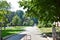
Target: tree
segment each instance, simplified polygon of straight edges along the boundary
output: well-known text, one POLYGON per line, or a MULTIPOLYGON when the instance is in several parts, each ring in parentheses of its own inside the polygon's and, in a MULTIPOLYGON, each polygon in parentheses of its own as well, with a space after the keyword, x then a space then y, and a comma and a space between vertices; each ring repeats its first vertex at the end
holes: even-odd
POLYGON ((21 20, 21 25, 23 25, 24 16, 24 12, 21 10, 17 10, 16 13, 19 17, 21 20))
POLYGON ((23 25, 27 26, 31 26, 34 25, 34 20, 29 17, 26 17, 25 15, 23 25))
POLYGON ((21 24, 21 20, 18 15, 15 15, 13 18, 11 23, 13 24, 11 25, 20 25, 21 24))
POLYGON ((10 6, 6 1, 0 1, 0 22, 2 22, 6 14, 8 14, 8 12, 11 12, 7 10, 11 7, 10 6))
POLYGON ((19 4, 22 6, 24 6, 24 8, 28 8, 27 11, 28 13, 27 14, 31 16, 37 17, 39 20, 40 21, 46 21, 47 24, 49 21, 53 23, 55 21, 60 21, 60 0, 26 0, 28 1, 22 0, 24 1, 20 1, 19 4))
POLYGON ((2 28, 1 30, 2 26, 1 28, 2 24, 4 18, 5 21, 4 16, 6 13, 7 15, 7 9, 11 7, 10 6, 6 1, 1 0, 0 3, 0 24, 1 22, 0 29, 0 40, 2 40, 2 32, 1 34, 2 28))
POLYGON ((6 15, 4 15, 2 22, 3 22, 2 27, 4 27, 4 31, 6 29, 8 22, 8 18, 7 20, 6 15))
POLYGON ((60 7, 60 5, 59 7, 60 1, 58 0, 41 0, 43 1, 39 0, 29 0, 25 1, 27 0, 21 0, 23 1, 19 1, 20 6, 24 6, 24 10, 26 8, 28 8, 27 11, 26 15, 27 13, 27 15, 32 17, 36 17, 40 20, 38 21, 45 21, 46 23, 46 24, 50 21, 52 23, 55 21, 60 21, 60 10, 59 12, 60 7))
POLYGON ((48 5, 47 5, 48 3, 45 4, 45 3, 43 3, 44 0, 42 0, 42 1, 41 0, 31 0, 31 1, 25 1, 23 0, 22 2, 19 2, 21 6, 24 6, 24 8, 29 8, 27 9, 27 14, 28 16, 37 17, 41 21, 43 20, 43 21, 49 21, 49 20, 53 20, 54 16, 53 16, 52 12, 49 13, 49 9, 48 9, 49 8, 48 5), (45 5, 47 6, 45 7, 45 5), (41 1, 41 2, 40 2, 41 1), (47 8, 46 8, 47 7, 47 8), (51 15, 50 14, 51 14, 51 15), (49 17, 48 16, 49 16, 49 17))
POLYGON ((29 24, 31 27, 34 23, 34 21, 32 20, 31 21, 30 19, 29 24))
POLYGON ((27 11, 28 13, 27 14, 31 16, 35 15, 33 16, 36 17, 40 20, 44 20, 49 21, 47 20, 54 21, 58 20, 58 16, 60 20, 60 16, 59 15, 60 13, 58 13, 59 9, 59 3, 60 1, 58 0, 41 0, 43 1, 39 0, 26 0, 28 1, 22 0, 24 1, 20 1, 19 4, 22 6, 24 6, 24 8, 28 8, 27 11))

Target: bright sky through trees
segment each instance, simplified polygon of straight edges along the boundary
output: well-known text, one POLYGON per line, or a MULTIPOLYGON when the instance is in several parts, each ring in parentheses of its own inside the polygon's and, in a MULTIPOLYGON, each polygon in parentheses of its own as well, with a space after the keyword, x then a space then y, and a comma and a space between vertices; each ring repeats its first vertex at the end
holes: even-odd
POLYGON ((19 7, 18 1, 22 1, 20 0, 7 0, 7 2, 11 4, 11 10, 10 8, 11 11, 22 10, 25 12, 27 9, 24 10, 23 7, 19 7))

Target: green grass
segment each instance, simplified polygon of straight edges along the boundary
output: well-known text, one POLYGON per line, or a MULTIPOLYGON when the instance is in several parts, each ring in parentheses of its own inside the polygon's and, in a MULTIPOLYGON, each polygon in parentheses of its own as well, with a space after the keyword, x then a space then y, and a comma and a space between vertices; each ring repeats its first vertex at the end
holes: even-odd
MULTIPOLYGON (((43 27, 38 29, 40 29, 40 32, 45 33, 47 36, 52 37, 52 27, 43 27)), ((57 35, 59 35, 60 37, 60 28, 56 27, 56 31, 57 35)))
POLYGON ((22 26, 15 26, 17 27, 13 26, 15 27, 9 27, 4 30, 4 28, 2 28, 2 37, 4 37, 8 35, 16 34, 25 30, 23 28, 25 27, 22 26))
POLYGON ((40 33, 41 32, 45 34, 50 37, 52 37, 52 27, 43 27, 38 29, 40 29, 40 33))
POLYGON ((43 27, 39 29, 41 30, 40 31, 44 33, 47 33, 52 32, 52 27, 43 27))

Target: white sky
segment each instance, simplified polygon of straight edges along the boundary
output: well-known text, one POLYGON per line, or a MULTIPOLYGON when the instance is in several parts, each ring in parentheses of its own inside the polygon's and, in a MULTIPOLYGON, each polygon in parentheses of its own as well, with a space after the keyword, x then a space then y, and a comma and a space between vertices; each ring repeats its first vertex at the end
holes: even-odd
POLYGON ((11 3, 11 10, 10 8, 11 11, 22 10, 25 12, 27 9, 24 10, 23 7, 19 7, 18 1, 22 1, 20 0, 7 0, 8 3, 11 3))

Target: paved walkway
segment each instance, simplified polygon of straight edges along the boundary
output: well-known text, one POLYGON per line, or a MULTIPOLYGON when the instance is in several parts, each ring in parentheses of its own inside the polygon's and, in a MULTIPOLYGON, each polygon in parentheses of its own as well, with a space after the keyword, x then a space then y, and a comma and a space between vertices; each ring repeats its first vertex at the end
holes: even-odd
POLYGON ((31 40, 46 40, 46 38, 43 38, 42 35, 39 34, 41 34, 38 29, 37 27, 27 27, 25 32, 21 33, 24 34, 31 35, 31 40))
MULTIPOLYGON (((40 35, 40 33, 37 27, 26 27, 25 29, 27 30, 23 32, 13 36, 7 39, 8 40, 24 40, 26 37, 26 35, 26 34, 31 36, 31 37, 31 40, 48 40, 45 38, 41 36, 43 35, 40 35)), ((26 38, 30 38, 30 37, 28 37, 26 38)))

